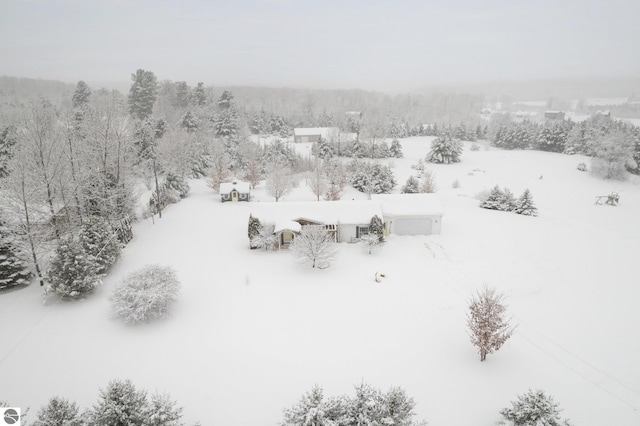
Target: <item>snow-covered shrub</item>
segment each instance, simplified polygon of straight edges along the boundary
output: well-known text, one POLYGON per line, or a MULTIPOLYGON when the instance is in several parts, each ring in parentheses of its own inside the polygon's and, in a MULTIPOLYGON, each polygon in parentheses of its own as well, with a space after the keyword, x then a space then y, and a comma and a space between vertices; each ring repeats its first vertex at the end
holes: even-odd
POLYGON ((458 179, 455 179, 452 184, 452 188, 456 189, 460 187, 460 183, 458 179))
POLYGON ((503 211, 512 211, 515 207, 515 198, 509 189, 501 190, 497 184, 489 193, 481 197, 480 207, 488 209, 503 211))
POLYGON ((425 169, 422 174, 420 182, 419 192, 424 193, 435 193, 438 188, 435 179, 435 174, 431 170, 425 169))
POLYGON ((117 316, 129 324, 133 324, 167 316, 171 306, 175 301, 180 288, 180 283, 175 272, 172 268, 155 265, 149 265, 126 277, 114 290, 111 298, 112 306, 117 316))
POLYGON ((378 246, 381 242, 379 237, 375 234, 369 233, 370 234, 361 235, 360 240, 364 246, 368 254, 371 254, 374 248, 378 246))
POLYGON ((79 240, 85 252, 92 257, 96 267, 96 273, 105 273, 116 261, 120 255, 121 245, 116 233, 110 224, 103 218, 99 216, 90 216, 82 225, 79 234, 79 240))
POLYGON ((248 225, 248 237, 250 241, 250 248, 254 250, 257 246, 254 243, 254 239, 259 235, 262 228, 262 224, 261 224, 259 219, 254 217, 250 214, 248 225))
POLYGON ((16 248, 8 230, 0 222, 0 290, 18 285, 25 285, 30 282, 32 275, 23 261, 18 257, 16 248))
POLYGON ((578 164, 577 169, 580 171, 587 171, 587 165, 583 162, 582 162, 578 164))
POLYGON ((170 395, 165 393, 163 394, 153 393, 147 406, 148 416, 145 425, 152 426, 180 426, 184 424, 180 422, 182 416, 183 407, 177 407, 175 401, 173 401, 170 395))
POLYGON ((93 408, 90 415, 92 424, 101 425, 111 425, 146 426, 146 421, 149 413, 145 390, 137 390, 130 380, 112 380, 105 389, 100 389, 98 402, 93 408))
POLYGON ((471 151, 478 151, 480 150, 480 146, 476 143, 473 143, 470 148, 471 151))
POLYGON ((340 200, 341 196, 341 190, 339 186, 335 184, 329 184, 328 188, 323 197, 326 201, 335 201, 340 200))
POLYGON ((395 178, 390 168, 377 164, 364 163, 360 165, 351 177, 350 183, 353 187, 361 192, 369 194, 373 193, 378 194, 390 193, 390 192, 396 184, 395 178))
POLYGON ((529 190, 525 189, 523 193, 515 203, 513 211, 518 214, 533 216, 537 216, 537 209, 534 204, 532 197, 529 190))
POLYGON ((276 246, 277 238, 274 232, 275 226, 272 224, 263 224, 260 228, 259 233, 252 238, 251 237, 250 243, 251 247, 260 248, 264 248, 265 250, 272 249, 276 246))
POLYGON ((289 247, 291 251, 305 263, 311 263, 313 268, 317 267, 322 268, 328 267, 336 252, 336 244, 333 237, 321 226, 315 226, 311 225, 302 227, 300 234, 296 235, 289 247))
POLYGON ((431 149, 427 156, 427 161, 434 163, 440 163, 447 164, 461 161, 459 160, 463 149, 462 143, 458 140, 453 139, 447 135, 443 135, 432 140, 431 149))
POLYGON ((403 158, 402 146, 398 140, 394 138, 389 149, 389 151, 390 155, 396 158, 403 158))
POLYGON ((405 184, 401 189, 401 193, 418 193, 419 191, 419 187, 420 183, 416 177, 412 175, 407 180, 405 184))
POLYGON ((180 198, 184 198, 189 194, 190 188, 188 181, 187 183, 182 176, 169 172, 166 176, 164 182, 164 187, 167 189, 171 189, 176 190, 180 198))
POLYGON ((633 154, 633 143, 631 137, 622 131, 615 131, 608 135, 601 138, 595 142, 594 147, 595 155, 592 159, 591 169, 593 173, 605 179, 624 180, 627 176, 626 172, 627 168, 634 168, 638 166, 635 161, 633 154))
POLYGON ((48 272, 48 280, 49 284, 45 290, 45 294, 54 293, 62 297, 78 298, 95 289, 96 286, 100 285, 102 276, 97 274, 93 257, 87 254, 80 243, 71 237, 67 237, 60 240, 48 272))
POLYGON ((536 426, 540 425, 549 426, 570 426, 571 424, 568 419, 561 419, 560 414, 561 410, 558 405, 551 396, 546 395, 544 391, 540 390, 533 391, 529 390, 526 394, 517 396, 519 400, 511 402, 512 408, 506 408, 500 411, 503 418, 499 424, 503 425, 522 426, 536 426))
POLYGON ((509 323, 509 319, 505 317, 506 311, 506 307, 503 303, 504 296, 496 292, 496 290, 485 285, 483 289, 478 291, 469 304, 467 316, 467 323, 472 344, 477 347, 480 354, 481 361, 486 361, 486 355, 498 350, 511 336, 514 330, 509 323))
POLYGON ((394 387, 385 393, 364 383, 355 387, 356 394, 353 398, 345 396, 325 398, 321 387, 316 385, 308 392, 303 395, 299 402, 292 407, 284 410, 283 426, 318 425, 390 425, 407 426, 421 424, 413 422, 415 403, 412 398, 408 397, 402 388, 394 387))
POLYGON ((58 396, 55 396, 50 398, 47 404, 40 409, 37 414, 37 418, 33 425, 34 426, 81 426, 87 424, 80 413, 78 405, 74 402, 58 396))

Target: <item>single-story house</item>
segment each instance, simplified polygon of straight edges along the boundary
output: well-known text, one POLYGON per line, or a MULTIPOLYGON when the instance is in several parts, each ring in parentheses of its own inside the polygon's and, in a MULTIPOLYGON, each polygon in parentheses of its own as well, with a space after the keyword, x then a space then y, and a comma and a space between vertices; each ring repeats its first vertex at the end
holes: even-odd
POLYGON ((313 143, 318 142, 320 138, 327 140, 333 140, 339 138, 340 132, 339 128, 335 127, 320 127, 316 128, 294 128, 294 143, 306 143, 310 142, 313 143))
POLYGON ((253 203, 251 211, 252 216, 259 219, 262 224, 273 224, 278 248, 286 248, 303 227, 308 225, 323 226, 333 237, 335 242, 350 242, 355 241, 362 235, 368 233, 369 225, 372 217, 376 215, 382 219, 382 212, 379 204, 368 200, 348 201, 282 202, 263 202, 253 203))
POLYGON ((221 183, 219 188, 219 192, 221 196, 221 202, 230 201, 234 202, 241 201, 249 201, 250 197, 250 184, 247 182, 239 181, 233 180, 235 181, 221 183))
POLYGON ((322 226, 333 236, 335 242, 357 242, 361 236, 369 233, 369 225, 373 216, 382 218, 385 228, 385 235, 393 234, 400 235, 422 235, 437 234, 441 233, 442 209, 436 194, 383 194, 371 196, 371 200, 347 200, 316 202, 274 202, 252 203, 251 216, 259 219, 262 224, 273 224, 278 248, 286 248, 305 225, 322 226))
POLYGON ((564 120, 565 116, 565 112, 561 111, 546 111, 544 114, 545 120, 555 120, 560 121, 564 120))
POLYGON ((382 211, 386 234, 407 235, 419 235, 440 234, 441 230, 443 211, 437 195, 429 193, 418 193, 416 194, 371 194, 371 201, 379 203, 382 211))

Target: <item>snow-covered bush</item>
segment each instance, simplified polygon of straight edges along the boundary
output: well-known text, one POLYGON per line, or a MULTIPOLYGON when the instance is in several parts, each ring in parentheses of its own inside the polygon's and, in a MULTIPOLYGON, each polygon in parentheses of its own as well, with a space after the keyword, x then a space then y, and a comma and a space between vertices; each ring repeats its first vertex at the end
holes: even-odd
POLYGON ((458 179, 455 179, 452 184, 452 188, 456 189, 460 187, 460 183, 458 179))
POLYGON ((473 143, 470 148, 471 151, 478 151, 480 150, 480 146, 476 143, 473 143))
POLYGON ((504 296, 498 293, 495 289, 486 286, 481 290, 479 290, 469 303, 467 318, 467 323, 472 344, 477 347, 480 354, 481 361, 486 361, 486 355, 498 350, 511 336, 514 330, 509 323, 509 319, 505 317, 506 311, 506 307, 503 303, 504 296))
POLYGON ((299 402, 292 407, 284 410, 283 426, 320 425, 389 425, 406 426, 417 425, 413 420, 415 403, 412 398, 408 397, 402 388, 394 387, 385 393, 364 383, 355 387, 356 394, 353 398, 345 396, 325 398, 321 387, 316 385, 308 392, 303 395, 299 402))
POLYGON ((577 169, 580 171, 587 171, 587 165, 583 162, 582 162, 578 164, 577 169))
POLYGON ((398 140, 394 138, 389 149, 389 151, 390 155, 396 158, 403 158, 402 146, 398 140))
POLYGON ((57 248, 48 273, 48 280, 49 284, 46 289, 44 294, 54 293, 62 297, 78 298, 95 289, 95 287, 101 284, 102 275, 97 274, 95 264, 93 257, 87 254, 80 243, 71 237, 61 238, 57 248))
POLYGON ((258 234, 252 237, 250 241, 250 246, 257 248, 264 248, 265 250, 272 249, 276 246, 277 238, 274 232, 275 226, 272 224, 263 224, 260 228, 258 234))
POLYGON ((488 209, 503 211, 514 211, 516 201, 511 191, 507 187, 502 191, 497 184, 489 193, 481 197, 480 207, 488 209))
POLYGON ((125 277, 122 283, 115 288, 111 297, 112 306, 117 316, 129 324, 133 324, 167 316, 171 306, 175 301, 180 288, 180 283, 175 272, 172 268, 155 265, 149 265, 125 277))
POLYGON ((390 193, 392 189, 396 186, 395 178, 390 168, 378 164, 362 163, 357 166, 357 168, 351 177, 350 183, 353 187, 361 192, 369 194, 373 193, 378 194, 390 193))
POLYGON ((425 169, 422 174, 420 181, 420 185, 419 189, 421 193, 435 193, 438 189, 435 179, 435 174, 431 170, 425 169))
POLYGON ((33 425, 34 426, 81 426, 87 424, 80 413, 78 405, 74 402, 58 396, 55 396, 50 398, 47 404, 40 409, 37 414, 37 418, 33 425))
POLYGON ((427 156, 427 161, 434 163, 440 163, 447 164, 461 161, 459 160, 463 149, 462 143, 458 140, 453 139, 447 135, 443 135, 432 140, 431 149, 427 156))
POLYGON ((401 193, 418 193, 419 191, 419 187, 420 183, 416 177, 412 175, 407 180, 405 184, 401 189, 401 193))
POLYGON ((164 182, 164 187, 167 189, 171 189, 177 192, 180 198, 185 198, 188 194, 190 190, 189 182, 186 182, 182 176, 169 172, 166 176, 164 182))
POLYGON ((103 218, 99 216, 90 216, 82 225, 79 234, 79 240, 85 252, 92 257, 96 268, 96 272, 101 274, 106 272, 116 261, 120 255, 121 245, 116 233, 110 224, 103 218))
POLYGON ((368 234, 360 236, 360 240, 364 246, 368 254, 371 254, 374 248, 378 246, 380 244, 380 240, 378 236, 375 234, 370 233, 368 234))
POLYGON ((315 226, 311 225, 302 227, 300 234, 296 235, 289 247, 291 251, 305 263, 311 263, 313 268, 317 267, 322 268, 328 267, 336 252, 336 244, 333 237, 321 226, 315 226))
POLYGON ((544 391, 540 390, 533 391, 529 390, 526 394, 518 396, 518 400, 511 402, 512 408, 506 408, 500 411, 503 418, 499 424, 503 425, 522 426, 536 426, 540 425, 549 426, 570 426, 571 424, 568 419, 561 419, 560 414, 561 410, 558 405, 551 396, 546 395, 544 391))

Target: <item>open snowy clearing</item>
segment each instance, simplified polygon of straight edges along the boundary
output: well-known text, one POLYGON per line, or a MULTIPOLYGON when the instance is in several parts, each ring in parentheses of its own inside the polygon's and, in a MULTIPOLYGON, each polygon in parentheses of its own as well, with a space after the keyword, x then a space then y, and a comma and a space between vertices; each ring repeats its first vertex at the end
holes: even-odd
MULTIPOLYGON (((183 407, 187 424, 198 420, 204 425, 275 425, 282 419, 282 409, 291 406, 315 383, 324 387, 326 395, 352 394, 353 385, 363 381, 384 390, 393 385, 401 386, 415 399, 417 416, 433 425, 491 425, 499 419, 499 410, 530 388, 540 388, 552 395, 575 425, 640 425, 640 321, 637 264, 640 251, 640 184, 636 176, 627 182, 603 181, 575 169, 585 158, 530 151, 470 150, 468 143, 458 165, 433 165, 444 210, 442 236, 392 236, 370 256, 357 244, 339 244, 339 254, 329 269, 318 270, 296 263, 290 252, 249 251, 247 236, 248 203, 225 203, 202 181, 192 181, 191 196, 166 210, 162 220, 139 222, 134 229, 135 236, 101 288, 85 301, 42 305, 38 286, 0 294, 0 322, 4 328, 0 345, 0 397, 21 408, 31 407, 30 420, 51 395, 62 395, 87 408, 96 401, 99 389, 115 378, 128 378, 147 391, 169 392, 183 407), (131 328, 112 318, 108 297, 114 286, 127 274, 149 263, 172 266, 184 285, 171 318, 131 328), (466 334, 465 316, 468 299, 484 282, 504 292, 518 332, 483 364, 466 334), (479 209, 476 194, 495 185, 508 186, 517 196, 528 187, 540 212, 539 218, 479 209), (620 194, 620 206, 594 206, 594 197, 615 191, 620 194), (376 284, 374 273, 383 271, 387 278, 376 284), (460 188, 451 188, 457 178, 460 188)), ((428 152, 430 138, 402 139, 405 159, 389 160, 398 181, 396 193, 413 171, 409 167, 428 152)), ((282 202, 315 199, 307 188, 300 186, 282 202)), ((254 191, 254 202, 271 202, 262 185, 254 191)), ((343 199, 364 198, 363 194, 348 190, 343 199)))

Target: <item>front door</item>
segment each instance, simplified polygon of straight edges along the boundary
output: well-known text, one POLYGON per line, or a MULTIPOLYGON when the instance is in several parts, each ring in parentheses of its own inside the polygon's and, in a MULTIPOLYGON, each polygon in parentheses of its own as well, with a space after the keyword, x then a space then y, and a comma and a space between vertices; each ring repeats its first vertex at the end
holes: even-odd
POLYGON ((233 202, 237 202, 238 200, 238 192, 235 190, 234 189, 231 193, 231 197, 233 202))

